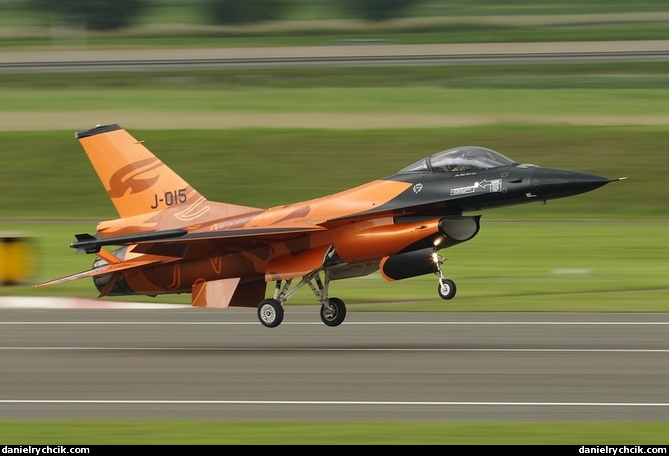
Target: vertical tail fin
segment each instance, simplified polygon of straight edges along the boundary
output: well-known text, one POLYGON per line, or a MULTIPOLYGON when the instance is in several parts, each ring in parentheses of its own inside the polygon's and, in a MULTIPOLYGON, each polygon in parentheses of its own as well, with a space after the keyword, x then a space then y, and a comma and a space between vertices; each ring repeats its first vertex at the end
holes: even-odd
POLYGON ((205 200, 200 194, 138 141, 118 125, 111 124, 75 133, 75 137, 81 144, 120 216, 124 218, 146 213, 157 212, 186 201, 205 200))

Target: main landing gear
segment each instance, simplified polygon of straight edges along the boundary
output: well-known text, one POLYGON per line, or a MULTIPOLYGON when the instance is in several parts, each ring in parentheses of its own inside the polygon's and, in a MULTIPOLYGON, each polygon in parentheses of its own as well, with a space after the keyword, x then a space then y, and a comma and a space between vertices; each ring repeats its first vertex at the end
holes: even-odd
POLYGON ((284 314, 283 304, 302 286, 307 285, 311 288, 321 305, 320 313, 321 319, 327 326, 334 327, 339 325, 344 321, 346 314, 346 308, 344 303, 341 299, 333 297, 328 297, 328 288, 330 280, 330 271, 327 269, 320 268, 304 276, 296 286, 290 290, 289 289, 293 279, 288 279, 282 284, 281 280, 276 282, 273 298, 262 300, 258 307, 258 316, 259 320, 264 326, 272 328, 280 325, 283 320, 284 314), (321 271, 324 276, 323 280, 320 279, 321 271))
MULTIPOLYGON (((321 305, 320 316, 323 323, 328 326, 335 327, 341 324, 346 316, 346 306, 341 299, 334 297, 328 297, 328 289, 331 278, 330 268, 321 267, 306 275, 291 289, 292 279, 288 279, 284 281, 278 280, 275 285, 273 297, 260 302, 257 311, 259 321, 265 326, 271 328, 279 326, 282 322, 284 317, 284 304, 298 289, 308 284, 321 305), (321 281, 321 274, 324 275, 321 281)), ((438 295, 445 300, 451 300, 456 295, 456 286, 453 280, 445 278, 441 267, 445 259, 439 255, 436 249, 432 253, 432 258, 436 269, 435 273, 438 277, 438 295)))
POLYGON ((456 286, 454 281, 450 279, 446 279, 443 274, 441 266, 444 262, 445 258, 441 257, 436 250, 432 253, 432 258, 436 266, 436 270, 435 274, 439 277, 438 282, 439 280, 438 288, 437 290, 440 297, 445 300, 450 300, 455 296, 456 292, 456 286))

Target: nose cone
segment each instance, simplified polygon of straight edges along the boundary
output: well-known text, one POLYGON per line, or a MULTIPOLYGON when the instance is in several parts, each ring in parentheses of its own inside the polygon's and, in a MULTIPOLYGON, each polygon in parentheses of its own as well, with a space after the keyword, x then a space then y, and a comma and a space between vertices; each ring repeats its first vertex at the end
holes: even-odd
POLYGON ((532 179, 532 184, 537 197, 544 200, 571 196, 591 191, 603 186, 613 180, 596 175, 580 172, 559 169, 545 168, 540 168, 534 171, 532 179))

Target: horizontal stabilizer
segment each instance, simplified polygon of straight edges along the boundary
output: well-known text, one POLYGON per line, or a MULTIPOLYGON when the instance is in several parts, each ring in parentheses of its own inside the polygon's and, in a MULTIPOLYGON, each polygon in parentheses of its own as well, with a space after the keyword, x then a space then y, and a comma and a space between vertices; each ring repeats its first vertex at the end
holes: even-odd
POLYGON ((97 269, 93 269, 81 272, 60 278, 56 279, 46 282, 34 285, 34 288, 44 287, 64 283, 75 280, 88 277, 92 277, 97 274, 101 272, 99 268, 97 269))
POLYGON ((84 278, 93 277, 123 271, 127 271, 149 265, 155 263, 164 263, 181 259, 179 258, 169 258, 152 256, 152 257, 141 259, 135 259, 131 261, 124 261, 84 271, 57 279, 35 285, 33 286, 37 288, 54 285, 84 278))

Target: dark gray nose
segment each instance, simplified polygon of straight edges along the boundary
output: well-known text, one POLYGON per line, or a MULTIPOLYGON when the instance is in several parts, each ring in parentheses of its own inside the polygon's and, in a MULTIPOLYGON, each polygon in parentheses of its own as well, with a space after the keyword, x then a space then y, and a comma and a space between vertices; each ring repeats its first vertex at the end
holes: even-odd
POLYGON ((534 171, 532 178, 533 193, 539 198, 544 200, 571 196, 591 191, 596 189, 612 181, 612 180, 597 175, 586 173, 559 169, 545 168, 539 168, 534 171))

